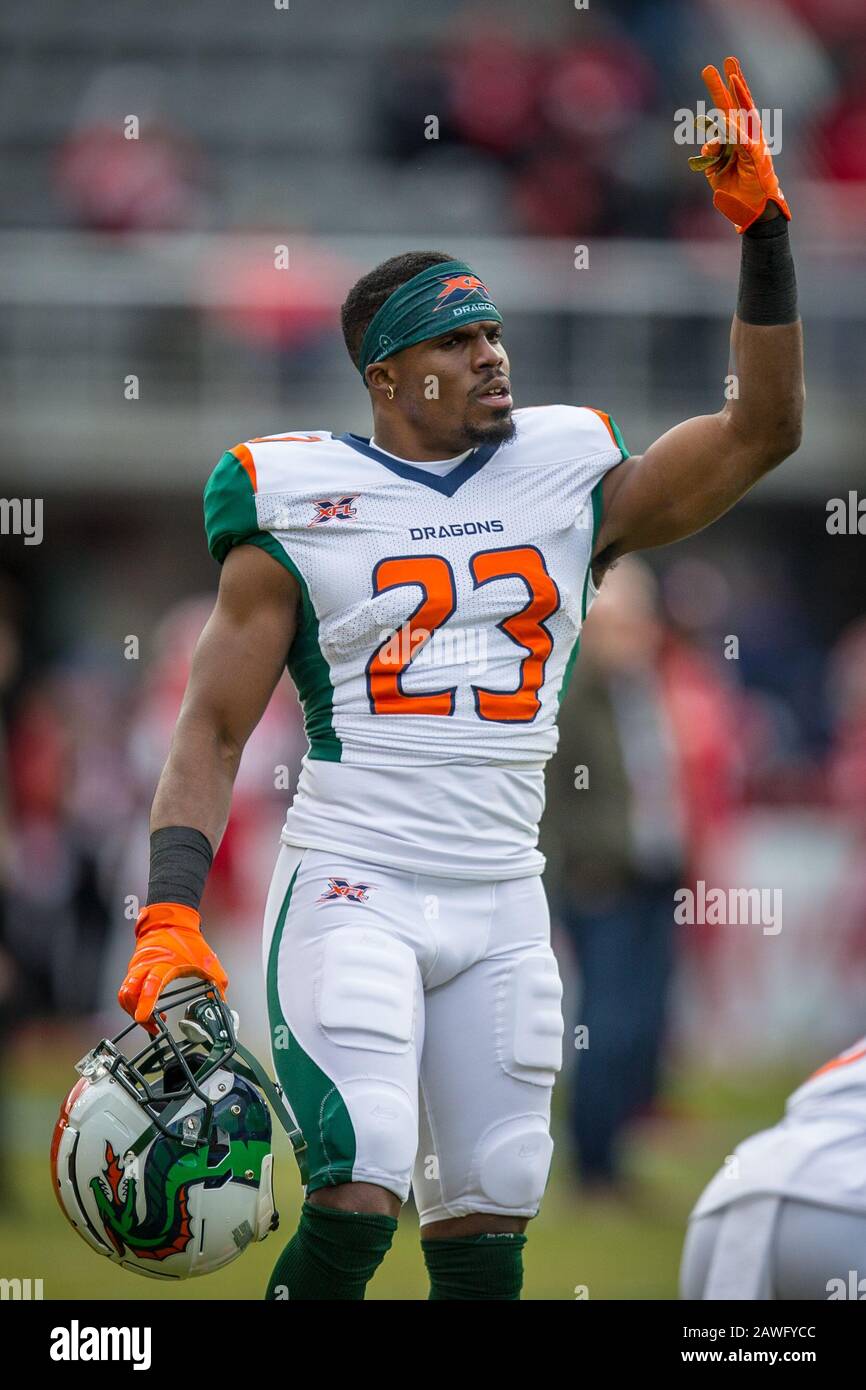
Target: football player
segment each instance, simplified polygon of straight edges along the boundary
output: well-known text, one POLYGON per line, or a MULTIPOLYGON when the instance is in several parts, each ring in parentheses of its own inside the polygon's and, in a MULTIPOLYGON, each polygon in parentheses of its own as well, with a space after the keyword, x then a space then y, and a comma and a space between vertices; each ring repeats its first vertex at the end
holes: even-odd
POLYGON ((702 1194, 691 1215, 681 1266, 681 1297, 693 1300, 862 1300, 866 1295, 866 1037, 820 1068, 788 1098, 784 1117, 776 1126, 748 1138, 736 1148, 702 1194))
POLYGON ((141 1021, 149 1019, 161 989, 176 976, 200 973, 226 989, 226 976, 200 931, 199 906, 208 868, 224 830, 241 753, 287 663, 304 707, 308 746, 267 899, 263 956, 274 1066, 307 1145, 300 1158, 305 1195, 300 1224, 273 1271, 269 1298, 358 1300, 388 1249, 411 1183, 418 1209, 431 1299, 518 1299, 527 1222, 538 1212, 551 1164, 550 1100, 561 1059, 561 991, 536 845, 546 762, 557 746, 555 722, 586 614, 608 565, 626 552, 677 541, 714 521, 799 445, 803 396, 802 345, 785 203, 760 128, 742 118, 754 106, 735 59, 727 60, 727 85, 713 67, 704 72, 731 138, 708 143, 699 159, 719 210, 742 234, 741 276, 731 343, 740 392, 717 412, 679 424, 634 458, 606 412, 568 403, 515 409, 501 316, 492 290, 467 263, 437 252, 397 255, 358 280, 341 309, 346 346, 370 396, 372 437, 303 428, 237 445, 221 458, 204 492, 208 544, 223 568, 215 610, 202 633, 170 753, 153 802, 150 881, 120 1002, 141 1021))

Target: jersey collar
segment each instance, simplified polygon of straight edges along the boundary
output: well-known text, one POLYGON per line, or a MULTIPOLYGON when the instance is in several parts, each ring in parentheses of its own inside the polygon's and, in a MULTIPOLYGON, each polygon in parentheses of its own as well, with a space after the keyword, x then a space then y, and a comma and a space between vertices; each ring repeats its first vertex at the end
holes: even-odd
POLYGON ((336 437, 342 442, 369 458, 375 460, 394 473, 408 481, 414 481, 425 485, 449 497, 453 496, 460 486, 479 471, 493 456, 500 446, 496 444, 485 445, 472 451, 466 459, 444 476, 433 475, 422 468, 399 460, 372 445, 369 439, 348 432, 336 437))

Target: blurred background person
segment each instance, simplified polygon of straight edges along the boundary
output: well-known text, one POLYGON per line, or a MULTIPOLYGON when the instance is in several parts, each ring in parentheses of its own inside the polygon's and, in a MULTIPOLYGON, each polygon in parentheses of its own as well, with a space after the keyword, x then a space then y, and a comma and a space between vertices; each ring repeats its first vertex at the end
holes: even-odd
POLYGON ((120 234, 183 228, 197 224, 206 211, 204 164, 198 145, 173 117, 164 75, 151 64, 115 63, 99 69, 83 93, 70 131, 57 150, 55 164, 55 188, 73 223, 92 231, 120 234))
POLYGON ((574 952, 580 975, 576 1076, 570 1093, 569 1122, 577 1172, 584 1189, 593 1194, 622 1190, 626 1184, 623 1145, 628 1127, 658 1096, 675 955, 674 893, 688 881, 693 835, 708 815, 700 800, 715 800, 723 786, 731 724, 728 696, 706 662, 678 641, 660 616, 658 584, 646 562, 631 556, 615 565, 604 580, 581 639, 581 651, 561 710, 559 750, 550 770, 543 838, 559 921, 574 952))

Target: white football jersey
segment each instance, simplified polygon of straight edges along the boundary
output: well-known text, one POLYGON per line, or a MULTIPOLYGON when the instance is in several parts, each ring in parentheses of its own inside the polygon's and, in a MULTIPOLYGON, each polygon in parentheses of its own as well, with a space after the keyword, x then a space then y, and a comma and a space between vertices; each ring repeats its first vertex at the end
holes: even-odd
POLYGON ((737 1146, 732 1156, 703 1192, 691 1215, 697 1217, 724 1208, 737 1199, 769 1193, 847 1210, 866 1211, 866 1036, 813 1074, 788 1098, 784 1117, 775 1127, 752 1136, 737 1146))
POLYGON ((628 454, 613 421, 591 408, 556 405, 515 411, 516 436, 506 444, 475 449, 449 470, 402 461, 359 436, 314 430, 251 440, 225 453, 206 486, 205 511, 209 547, 220 562, 234 544, 257 543, 293 572, 301 589, 300 624, 287 664, 302 703, 309 746, 283 834, 286 843, 348 854, 398 868, 455 877, 506 878, 542 871, 536 835, 544 800, 543 767, 557 745, 556 717, 586 614, 595 594, 589 565, 601 515, 601 479, 628 454))

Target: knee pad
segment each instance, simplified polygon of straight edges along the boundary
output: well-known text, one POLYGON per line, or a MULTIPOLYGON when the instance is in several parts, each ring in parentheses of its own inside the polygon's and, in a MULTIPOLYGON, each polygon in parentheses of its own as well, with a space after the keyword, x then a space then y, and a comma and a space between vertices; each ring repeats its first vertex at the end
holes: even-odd
POLYGON ((341 1082, 341 1093, 350 1116, 356 1139, 356 1149, 353 1168, 353 1181, 380 1182, 406 1202, 411 1184, 411 1176, 418 1145, 418 1111, 401 1087, 374 1077, 355 1077, 341 1082))
POLYGON ((499 1057, 503 1069, 516 1079, 551 1088, 562 1065, 562 1040, 564 1025, 561 1006, 562 986, 553 950, 548 949, 524 957, 516 962, 506 984, 502 1008, 499 1044, 499 1057))
POLYGON ((545 1119, 539 1115, 526 1115, 511 1119, 489 1131, 480 1144, 476 1161, 479 1188, 485 1200, 507 1213, 515 1211, 534 1215, 540 1204, 548 1180, 553 1150, 553 1144, 545 1119))
POLYGON ((418 969, 414 953, 407 944, 379 929, 359 926, 344 926, 331 931, 325 938, 316 995, 317 1022, 329 1040, 340 1046, 392 1053, 405 1052, 411 1047, 415 1033, 418 969))

